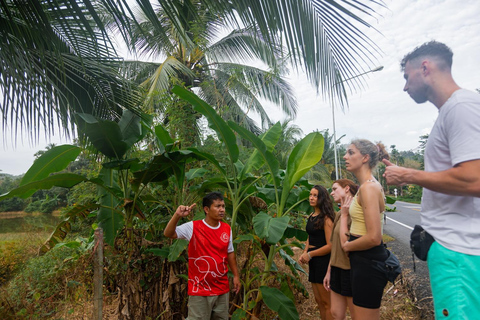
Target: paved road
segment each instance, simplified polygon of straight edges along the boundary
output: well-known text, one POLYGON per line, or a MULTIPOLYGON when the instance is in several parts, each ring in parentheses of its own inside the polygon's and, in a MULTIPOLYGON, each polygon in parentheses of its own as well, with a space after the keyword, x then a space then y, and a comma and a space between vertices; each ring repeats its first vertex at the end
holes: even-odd
POLYGON ((421 309, 421 319, 433 319, 431 290, 430 288, 428 271, 426 262, 420 260, 415 258, 416 271, 413 273, 413 263, 412 254, 410 248, 410 234, 415 224, 420 224, 420 205, 399 201, 389 207, 396 207, 397 211, 393 212, 387 212, 386 223, 384 226, 384 233, 393 237, 395 241, 389 242, 387 245, 398 257, 401 262, 405 277, 412 280, 411 283, 416 296, 418 305, 421 309))

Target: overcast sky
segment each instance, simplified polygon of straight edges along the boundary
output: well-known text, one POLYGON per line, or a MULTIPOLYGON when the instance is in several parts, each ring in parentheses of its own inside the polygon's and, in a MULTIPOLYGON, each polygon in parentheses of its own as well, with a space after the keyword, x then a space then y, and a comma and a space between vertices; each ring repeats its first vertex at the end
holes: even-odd
MULTIPOLYGON (((480 6, 477 0, 393 0, 385 0, 388 9, 380 11, 383 16, 377 20, 369 20, 380 33, 370 30, 367 35, 381 48, 383 54, 378 61, 378 66, 384 66, 384 70, 366 75, 367 85, 363 90, 349 95, 349 108, 343 112, 339 109, 335 112, 337 136, 346 135, 341 142, 346 143, 355 138, 364 138, 374 141, 381 141, 388 147, 395 144, 398 150, 412 150, 418 147, 419 136, 429 133, 439 111, 430 103, 418 105, 402 90, 404 85, 403 75, 400 71, 399 63, 403 56, 422 43, 432 40, 443 42, 454 51, 452 72, 455 80, 461 87, 472 90, 480 87, 480 6)), ((303 75, 292 75, 291 80, 296 89, 296 93, 299 104, 298 115, 294 122, 307 134, 316 130, 332 129, 332 116, 331 107, 320 97, 316 95, 316 90, 311 87, 303 75)), ((19 141, 15 149, 11 144, 2 146, 0 160, 0 172, 18 175, 26 172, 33 162, 33 154, 42 149, 50 142, 58 144, 70 142, 55 135, 50 141, 43 139, 35 146, 30 146, 27 139, 19 141)), ((268 109, 273 120, 283 120, 274 116, 279 113, 277 109, 268 109)))

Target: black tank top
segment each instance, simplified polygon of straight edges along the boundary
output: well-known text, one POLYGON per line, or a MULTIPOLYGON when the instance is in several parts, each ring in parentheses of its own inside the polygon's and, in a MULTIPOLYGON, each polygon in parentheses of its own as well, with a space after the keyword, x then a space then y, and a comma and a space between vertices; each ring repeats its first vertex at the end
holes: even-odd
POLYGON ((306 226, 306 232, 308 233, 309 237, 309 245, 316 246, 314 247, 319 248, 327 244, 326 243, 325 232, 323 227, 322 225, 320 229, 315 229, 315 224, 316 220, 320 218, 320 215, 315 216, 311 215, 308 219, 306 226))

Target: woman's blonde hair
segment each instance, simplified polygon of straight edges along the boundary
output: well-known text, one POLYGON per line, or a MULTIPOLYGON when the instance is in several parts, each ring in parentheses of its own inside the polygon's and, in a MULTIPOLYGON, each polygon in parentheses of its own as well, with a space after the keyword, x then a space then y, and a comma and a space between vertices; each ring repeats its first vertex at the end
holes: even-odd
POLYGON ((379 142, 375 144, 368 140, 364 139, 356 139, 351 142, 360 152, 363 155, 369 155, 370 158, 368 164, 371 169, 375 168, 379 161, 386 159, 390 159, 390 157, 383 144, 383 143, 379 142))

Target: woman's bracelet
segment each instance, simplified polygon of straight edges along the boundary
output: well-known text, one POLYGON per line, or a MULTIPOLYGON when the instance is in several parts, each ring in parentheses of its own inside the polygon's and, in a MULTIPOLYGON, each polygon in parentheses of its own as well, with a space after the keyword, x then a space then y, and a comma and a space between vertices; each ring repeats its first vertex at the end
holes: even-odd
POLYGON ((307 252, 308 257, 311 259, 312 259, 312 258, 309 252, 307 252))

